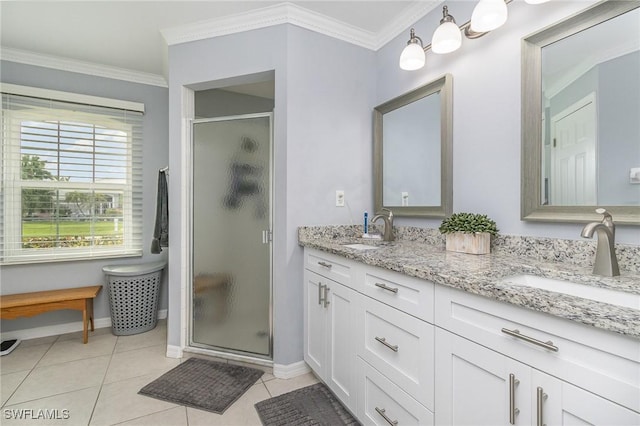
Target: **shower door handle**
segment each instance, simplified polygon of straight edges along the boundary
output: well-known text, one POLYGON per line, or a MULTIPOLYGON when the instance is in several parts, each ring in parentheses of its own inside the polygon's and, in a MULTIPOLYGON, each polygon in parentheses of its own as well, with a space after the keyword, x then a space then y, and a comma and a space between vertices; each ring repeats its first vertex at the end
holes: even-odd
POLYGON ((263 230, 262 233, 262 243, 265 244, 269 244, 271 241, 272 243, 272 231, 270 230, 263 230))

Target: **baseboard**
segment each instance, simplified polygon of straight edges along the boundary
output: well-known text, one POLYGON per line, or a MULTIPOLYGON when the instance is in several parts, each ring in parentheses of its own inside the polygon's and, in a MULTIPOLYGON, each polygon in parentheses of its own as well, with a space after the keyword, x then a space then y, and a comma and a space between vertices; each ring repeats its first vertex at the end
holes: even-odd
MULTIPOLYGON (((84 330, 82 321, 73 322, 53 325, 19 330, 9 331, 0 333, 0 338, 2 341, 12 339, 16 339, 25 340, 37 338, 53 336, 80 331, 84 330)), ((94 327, 95 329, 111 327, 111 317, 107 317, 105 318, 98 318, 94 319, 94 327)), ((158 319, 167 319, 167 310, 158 310, 158 319)))
POLYGON ((183 348, 179 346, 171 345, 167 345, 166 356, 166 357, 171 358, 177 358, 179 359, 183 357, 183 348))
POLYGON ((278 364, 273 364, 273 373, 276 378, 284 379, 288 379, 305 374, 311 371, 308 365, 303 360, 298 362, 286 365, 278 364))

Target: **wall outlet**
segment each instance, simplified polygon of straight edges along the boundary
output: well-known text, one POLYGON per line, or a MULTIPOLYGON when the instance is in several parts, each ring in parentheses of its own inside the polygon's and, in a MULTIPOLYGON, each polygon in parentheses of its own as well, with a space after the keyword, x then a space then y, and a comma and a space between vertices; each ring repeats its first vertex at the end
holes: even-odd
POLYGON ((336 190, 336 206, 339 207, 344 207, 345 205, 345 194, 343 190, 336 190))
POLYGON ((409 196, 408 192, 401 192, 401 205, 404 206, 409 206, 409 196))

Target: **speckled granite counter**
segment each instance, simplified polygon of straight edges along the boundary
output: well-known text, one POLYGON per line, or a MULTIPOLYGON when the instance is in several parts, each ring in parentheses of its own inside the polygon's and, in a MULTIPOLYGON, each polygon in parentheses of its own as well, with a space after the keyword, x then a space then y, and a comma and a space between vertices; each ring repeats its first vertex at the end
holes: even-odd
MULTIPOLYGON (((640 295, 640 274, 637 269, 640 265, 640 247, 627 246, 617 252, 621 268, 621 277, 601 277, 592 275, 590 266, 524 256, 520 251, 509 245, 519 246, 512 241, 498 242, 489 255, 472 255, 445 251, 442 237, 434 230, 424 230, 406 227, 396 231, 397 240, 392 242, 373 241, 357 238, 358 228, 350 226, 299 227, 299 242, 301 246, 317 249, 361 262, 368 265, 380 267, 494 299, 640 339, 640 306, 636 309, 623 307, 525 286, 504 282, 503 278, 521 274, 529 274, 596 286, 640 295), (358 250, 345 247, 348 243, 361 243, 380 247, 372 250, 358 250)), ((588 258, 589 245, 586 250, 582 250, 579 257, 588 258)), ((568 252, 562 255, 550 254, 556 258, 566 256, 568 252)))

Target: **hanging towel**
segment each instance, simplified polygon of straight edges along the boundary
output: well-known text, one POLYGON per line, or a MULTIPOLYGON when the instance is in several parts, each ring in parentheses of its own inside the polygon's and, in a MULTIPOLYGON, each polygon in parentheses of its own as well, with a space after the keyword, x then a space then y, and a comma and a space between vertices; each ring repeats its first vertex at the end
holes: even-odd
POLYGON ((160 170, 158 176, 156 211, 156 219, 155 226, 151 248, 151 253, 157 254, 161 252, 163 247, 168 247, 169 239, 168 233, 169 229, 168 195, 168 186, 165 171, 160 170))

